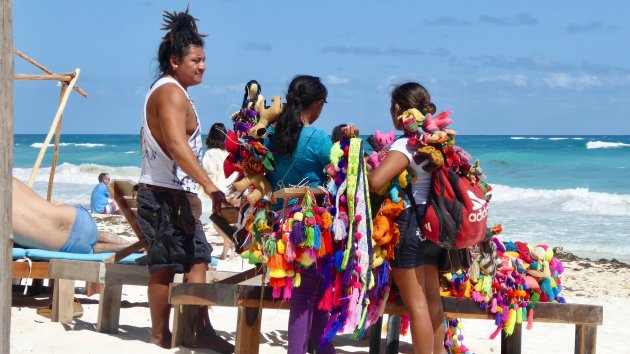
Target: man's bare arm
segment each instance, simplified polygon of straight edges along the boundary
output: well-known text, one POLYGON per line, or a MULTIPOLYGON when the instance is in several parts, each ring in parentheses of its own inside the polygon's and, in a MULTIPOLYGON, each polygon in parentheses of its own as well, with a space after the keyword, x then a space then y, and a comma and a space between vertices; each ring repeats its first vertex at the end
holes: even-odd
POLYGON ((161 127, 161 131, 165 147, 170 156, 186 174, 202 186, 207 194, 209 194, 219 189, 212 182, 207 174, 200 165, 194 153, 188 144, 188 136, 186 130, 186 119, 190 108, 190 104, 188 100, 178 87, 169 85, 165 85, 159 94, 161 97, 157 100, 156 113, 161 127))

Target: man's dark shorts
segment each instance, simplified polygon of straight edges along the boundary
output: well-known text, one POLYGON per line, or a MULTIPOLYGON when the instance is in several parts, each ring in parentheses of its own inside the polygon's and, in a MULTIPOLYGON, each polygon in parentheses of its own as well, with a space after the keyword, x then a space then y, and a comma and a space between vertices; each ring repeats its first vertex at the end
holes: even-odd
POLYGON ((139 188, 137 197, 138 205, 138 223, 149 243, 149 249, 147 253, 150 274, 162 269, 171 269, 178 273, 188 273, 196 260, 207 262, 211 261, 212 248, 208 243, 199 218, 201 213, 201 203, 196 194, 187 192, 141 184, 139 188))
MULTIPOLYGON (((414 207, 408 207, 396 220, 400 233, 400 239, 399 243, 395 249, 395 259, 391 261, 391 267, 405 269, 420 267, 425 264, 434 265, 438 265, 442 256, 443 258, 446 250, 429 240, 421 241, 415 232, 419 229, 418 222, 418 218, 413 214, 414 207)), ((415 208, 416 212, 420 214, 420 218, 422 221, 426 206, 420 205, 415 208)))

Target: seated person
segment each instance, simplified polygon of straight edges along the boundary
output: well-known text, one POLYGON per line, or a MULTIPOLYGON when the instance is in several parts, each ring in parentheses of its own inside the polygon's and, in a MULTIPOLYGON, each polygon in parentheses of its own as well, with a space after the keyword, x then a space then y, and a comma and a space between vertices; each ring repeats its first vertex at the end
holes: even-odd
POLYGON ((109 174, 105 173, 101 173, 98 177, 99 183, 96 185, 91 194, 91 209, 92 213, 103 214, 116 214, 120 215, 122 214, 114 200, 110 198, 110 191, 108 187, 110 180, 109 174))
POLYGON ((23 247, 75 253, 113 252, 124 248, 130 244, 123 239, 108 232, 99 232, 89 212, 81 206, 73 206, 56 204, 45 200, 16 178, 13 178, 12 217, 14 241, 23 247))

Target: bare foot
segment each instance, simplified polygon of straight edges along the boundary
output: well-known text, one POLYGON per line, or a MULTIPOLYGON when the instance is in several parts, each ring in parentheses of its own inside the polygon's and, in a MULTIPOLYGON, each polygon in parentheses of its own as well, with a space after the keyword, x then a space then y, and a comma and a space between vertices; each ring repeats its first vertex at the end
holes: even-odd
POLYGON ((160 337, 154 337, 152 336, 150 340, 151 343, 159 346, 166 349, 170 349, 171 347, 172 336, 170 332, 169 333, 164 335, 160 337))
POLYGON ((234 353, 234 346, 226 340, 216 334, 216 332, 210 327, 206 327, 198 332, 197 331, 196 337, 195 348, 203 348, 210 349, 223 354, 230 354, 234 353))

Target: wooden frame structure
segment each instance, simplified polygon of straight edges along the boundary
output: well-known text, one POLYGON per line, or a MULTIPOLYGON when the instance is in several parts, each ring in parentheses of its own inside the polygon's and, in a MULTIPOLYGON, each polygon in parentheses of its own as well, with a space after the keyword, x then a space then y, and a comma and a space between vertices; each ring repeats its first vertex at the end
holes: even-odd
MULTIPOLYGON (((257 354, 259 345, 261 324, 260 308, 289 309, 289 303, 273 300, 271 288, 254 284, 260 283, 260 276, 237 284, 170 284, 169 302, 175 306, 172 346, 182 345, 191 347, 194 342, 194 325, 197 306, 225 306, 238 307, 238 312, 235 354, 257 354)), ((603 324, 603 307, 597 305, 548 303, 536 303, 534 313, 534 322, 575 324, 574 354, 594 354, 596 350, 597 326, 603 324)), ((483 309, 471 299, 458 300, 453 297, 442 297, 445 315, 460 318, 485 319, 494 321, 494 316, 483 309)), ((501 354, 521 354, 521 324, 516 324, 513 335, 506 337, 501 334, 501 354)), ((370 334, 370 354, 378 354, 380 350, 381 334, 380 320, 370 334)), ((405 314, 406 310, 399 296, 387 303, 384 313, 396 315, 405 314)), ((387 354, 398 353, 398 345, 389 345, 391 339, 388 338, 387 354)))
POLYGON ((18 50, 14 50, 15 54, 44 72, 46 74, 14 74, 14 80, 55 80, 59 81, 61 85, 61 89, 58 108, 46 138, 43 143, 30 175, 27 185, 32 188, 37 173, 53 135, 55 135, 54 150, 49 179, 47 194, 47 200, 51 200, 55 172, 58 158, 59 142, 61 131, 62 115, 72 89, 87 98, 87 93, 76 85, 80 71, 79 67, 73 72, 69 73, 57 74, 27 56, 18 50))

